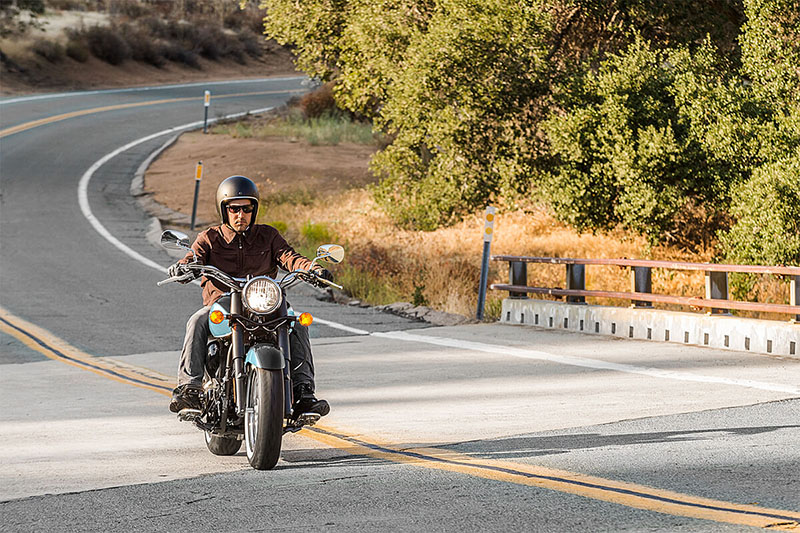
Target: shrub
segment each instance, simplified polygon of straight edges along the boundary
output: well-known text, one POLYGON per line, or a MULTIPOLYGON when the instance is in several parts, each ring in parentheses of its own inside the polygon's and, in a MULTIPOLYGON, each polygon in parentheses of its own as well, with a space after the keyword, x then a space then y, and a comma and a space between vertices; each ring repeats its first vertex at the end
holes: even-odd
MULTIPOLYGON (((589 70, 557 95, 563 110, 544 122, 554 162, 545 185, 557 217, 579 229, 604 230, 619 224, 649 237, 651 241, 678 241, 685 245, 707 244, 682 242, 683 230, 692 214, 701 216, 700 225, 707 226, 721 221, 719 214, 728 208, 730 187, 748 176, 758 151, 751 139, 758 136, 761 109, 752 105, 742 84, 729 78, 727 65, 708 42, 692 53, 685 49, 657 49, 642 39, 637 39, 628 49, 602 62, 596 72, 589 70)), ((712 235, 717 228, 706 228, 697 235, 712 235)))
POLYGON ((64 47, 57 42, 45 39, 37 39, 32 45, 32 50, 38 55, 50 62, 56 62, 60 61, 64 58, 65 52, 64 47))
POLYGON ((299 106, 305 118, 316 118, 326 114, 330 114, 336 112, 337 108, 333 95, 332 88, 333 83, 326 83, 317 89, 302 96, 299 103, 299 106))
POLYGON ((267 224, 275 228, 279 233, 284 234, 288 231, 288 226, 285 222, 281 221, 271 221, 273 222, 268 222, 267 224))
POLYGON ((745 264, 784 265, 800 265, 800 186, 798 186, 800 173, 800 149, 794 154, 784 159, 758 168, 750 179, 735 189, 732 211, 737 220, 729 232, 722 234, 720 240, 728 262, 745 264))
POLYGON ((262 38, 256 34, 246 30, 237 33, 237 38, 241 45, 244 52, 248 55, 255 58, 261 57, 263 55, 262 38))
POLYGON ((301 233, 309 245, 315 246, 320 244, 332 242, 333 238, 332 234, 326 224, 319 223, 307 222, 302 226, 301 233))
POLYGON ((200 67, 199 58, 197 54, 189 50, 184 49, 182 46, 174 43, 170 43, 163 46, 161 50, 162 55, 167 59, 171 61, 181 63, 192 68, 199 69, 200 67))
POLYGON ((88 60, 90 53, 87 43, 81 39, 70 39, 67 44, 65 49, 66 55, 76 61, 83 63, 88 60))
POLYGON ((113 65, 118 65, 131 57, 131 50, 128 44, 120 35, 118 29, 114 27, 98 26, 93 26, 86 30, 86 39, 90 50, 96 57, 113 65))
POLYGON ((130 24, 125 24, 120 27, 121 34, 130 48, 132 59, 144 62, 160 68, 165 64, 164 49, 156 43, 150 35, 141 29, 130 24))

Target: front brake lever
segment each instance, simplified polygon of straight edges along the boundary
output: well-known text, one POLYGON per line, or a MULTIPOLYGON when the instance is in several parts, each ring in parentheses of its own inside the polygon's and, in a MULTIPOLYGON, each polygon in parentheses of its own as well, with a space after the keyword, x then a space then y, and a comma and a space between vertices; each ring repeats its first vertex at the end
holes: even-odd
POLYGON ((157 286, 162 286, 168 283, 174 282, 178 282, 186 280, 187 281, 195 279, 193 275, 187 274, 188 275, 170 277, 164 280, 157 282, 157 286))

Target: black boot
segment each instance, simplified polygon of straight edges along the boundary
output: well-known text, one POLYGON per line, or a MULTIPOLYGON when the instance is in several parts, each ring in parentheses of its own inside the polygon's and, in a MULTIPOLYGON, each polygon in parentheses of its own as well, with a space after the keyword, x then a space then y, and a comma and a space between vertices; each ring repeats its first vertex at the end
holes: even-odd
POLYGON ((174 389, 169 408, 172 413, 177 413, 184 409, 192 409, 201 410, 201 405, 200 398, 201 388, 195 385, 182 385, 174 389))
POLYGON ((313 385, 309 383, 303 383, 295 386, 294 391, 293 417, 296 418, 301 414, 314 413, 324 416, 330 412, 330 407, 327 401, 323 400, 319 400, 315 397, 313 385))

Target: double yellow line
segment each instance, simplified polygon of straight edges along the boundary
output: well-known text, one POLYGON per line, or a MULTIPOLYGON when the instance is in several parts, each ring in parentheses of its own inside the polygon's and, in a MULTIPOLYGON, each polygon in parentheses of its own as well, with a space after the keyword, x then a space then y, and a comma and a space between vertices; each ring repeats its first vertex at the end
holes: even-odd
MULTIPOLYGON (((109 111, 171 103, 190 101, 197 100, 202 100, 202 97, 185 97, 179 98, 156 100, 100 107, 75 111, 28 122, 4 129, 0 131, 0 138, 41 126, 77 117, 109 111)), ((268 91, 232 94, 215 96, 214 98, 218 99, 275 94, 297 93, 304 92, 303 90, 288 90, 284 91, 268 91)))
MULTIPOLYGON (((402 449, 390 444, 347 435, 333 428, 317 425, 303 432, 304 436, 354 455, 363 455, 387 461, 452 472, 488 479, 553 490, 649 511, 717 522, 782 530, 800 529, 800 513, 698 497, 665 490, 566 471, 511 462, 483 459, 443 449, 422 448, 402 449)), ((90 356, 43 329, 13 315, 0 306, 0 329, 18 339, 27 346, 48 357, 92 372, 106 378, 169 395, 173 385, 173 379, 153 371, 107 358, 90 356)))

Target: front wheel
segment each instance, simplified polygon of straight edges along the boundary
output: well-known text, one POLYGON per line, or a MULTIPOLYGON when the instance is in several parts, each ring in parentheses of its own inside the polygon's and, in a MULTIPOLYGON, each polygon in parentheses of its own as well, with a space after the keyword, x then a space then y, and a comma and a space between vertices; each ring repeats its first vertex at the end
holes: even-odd
POLYGON ((273 469, 279 459, 283 429, 284 404, 283 399, 283 375, 281 370, 269 370, 251 367, 247 376, 245 421, 245 445, 247 457, 252 467, 261 470, 273 469))

